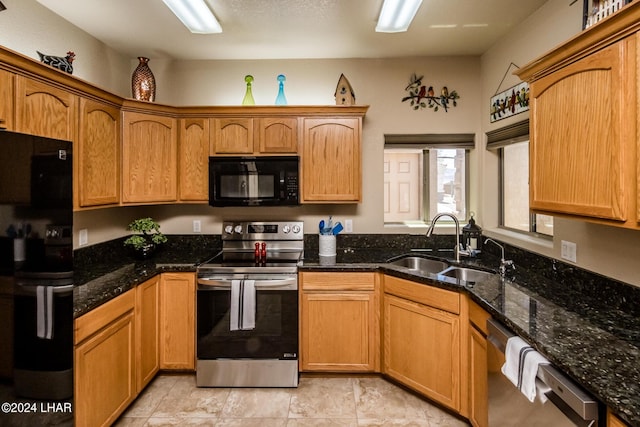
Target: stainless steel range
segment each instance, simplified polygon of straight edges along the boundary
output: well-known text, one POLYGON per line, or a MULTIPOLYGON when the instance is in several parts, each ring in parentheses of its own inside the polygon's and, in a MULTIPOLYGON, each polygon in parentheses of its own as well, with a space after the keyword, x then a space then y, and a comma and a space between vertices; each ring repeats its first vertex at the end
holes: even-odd
POLYGON ((198 267, 197 308, 197 362, 196 373, 197 387, 296 387, 298 383, 298 292, 297 269, 303 257, 304 242, 303 223, 295 221, 279 222, 224 222, 222 235, 223 249, 212 258, 198 267))

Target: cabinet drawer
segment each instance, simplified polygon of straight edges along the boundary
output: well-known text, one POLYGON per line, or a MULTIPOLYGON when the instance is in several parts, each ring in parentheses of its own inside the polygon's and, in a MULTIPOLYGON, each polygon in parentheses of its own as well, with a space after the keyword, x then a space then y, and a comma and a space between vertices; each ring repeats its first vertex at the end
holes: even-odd
POLYGON ((302 290, 307 291, 313 290, 322 291, 348 290, 355 291, 373 291, 375 288, 375 277, 376 273, 370 272, 302 272, 299 276, 302 290))
POLYGON ((393 295, 456 314, 460 314, 460 297, 458 293, 398 278, 390 276, 384 276, 384 292, 393 295))
POLYGON ((135 289, 131 289, 125 293, 109 301, 86 314, 76 319, 74 323, 74 343, 77 345, 93 334, 119 317, 130 311, 133 311, 135 306, 135 289))

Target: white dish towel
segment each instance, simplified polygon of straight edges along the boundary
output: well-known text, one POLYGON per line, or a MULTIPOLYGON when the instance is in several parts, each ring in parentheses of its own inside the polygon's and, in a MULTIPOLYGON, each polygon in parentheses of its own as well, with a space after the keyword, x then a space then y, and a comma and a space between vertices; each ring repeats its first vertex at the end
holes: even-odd
POLYGON ((231 289, 230 324, 230 331, 245 330, 251 330, 255 328, 256 294, 254 280, 232 280, 231 289))
POLYGON ((36 286, 36 321, 37 337, 39 338, 51 340, 53 337, 53 290, 54 290, 52 286, 36 286))
POLYGON ((536 351, 523 340, 516 336, 508 339, 505 352, 505 363, 502 368, 502 372, 525 396, 529 401, 534 402, 539 392, 542 403, 547 400, 544 394, 550 388, 536 378, 539 364, 549 364, 549 361, 536 351))

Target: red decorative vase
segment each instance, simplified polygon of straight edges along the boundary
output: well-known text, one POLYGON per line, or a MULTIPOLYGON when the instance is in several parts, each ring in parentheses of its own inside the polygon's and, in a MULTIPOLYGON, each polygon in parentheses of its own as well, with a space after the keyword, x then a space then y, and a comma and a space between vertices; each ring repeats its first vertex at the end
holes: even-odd
POLYGON ((132 95, 137 100, 153 102, 155 100, 156 86, 155 78, 151 70, 148 65, 149 58, 142 57, 138 57, 139 64, 132 74, 132 95))

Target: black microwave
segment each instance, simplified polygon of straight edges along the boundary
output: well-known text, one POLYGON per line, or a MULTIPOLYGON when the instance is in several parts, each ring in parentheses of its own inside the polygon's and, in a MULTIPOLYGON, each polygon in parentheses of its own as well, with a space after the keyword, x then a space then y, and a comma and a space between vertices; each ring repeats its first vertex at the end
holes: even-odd
POLYGON ((216 207, 239 206, 283 206, 299 204, 299 156, 267 156, 263 157, 209 157, 209 205, 216 207))

